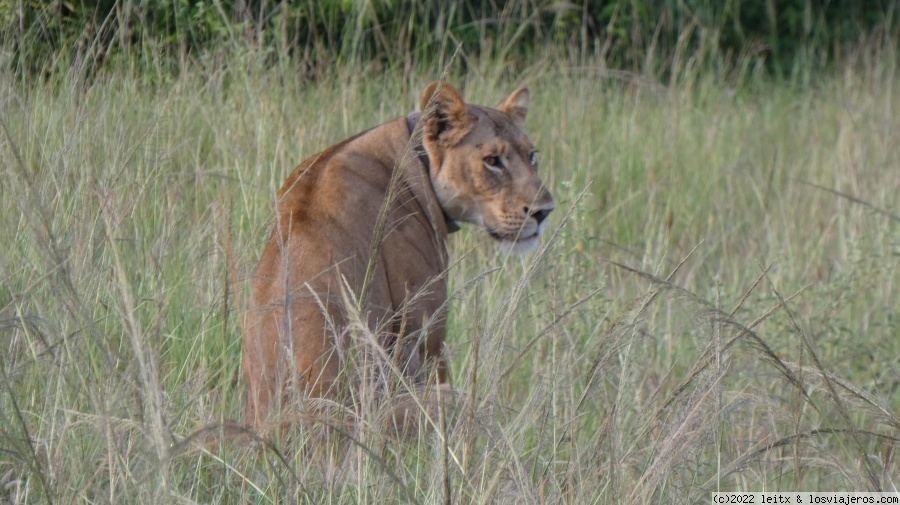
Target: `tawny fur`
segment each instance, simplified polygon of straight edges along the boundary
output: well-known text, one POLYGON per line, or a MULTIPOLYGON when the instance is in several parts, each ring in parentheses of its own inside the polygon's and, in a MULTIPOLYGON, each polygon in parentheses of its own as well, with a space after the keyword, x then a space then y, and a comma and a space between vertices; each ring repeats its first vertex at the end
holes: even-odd
POLYGON ((318 398, 340 401, 346 379, 342 372, 349 338, 346 294, 364 296, 363 317, 368 328, 377 333, 379 343, 413 384, 423 384, 429 376, 442 385, 447 381, 447 364, 443 356, 445 329, 441 312, 447 297, 443 273, 447 265, 447 222, 462 221, 478 224, 500 241, 525 250, 537 243, 554 202, 538 176, 531 143, 521 130, 528 110, 528 91, 520 88, 495 109, 467 105, 450 85, 431 83, 422 95, 422 140, 429 167, 414 153, 407 118, 400 118, 368 130, 304 161, 288 178, 278 195, 274 228, 255 275, 244 337, 244 371, 249 388, 244 422, 249 426, 260 426, 272 416, 272 408, 288 406, 294 398, 318 398), (396 184, 381 235, 376 232, 378 219, 394 176, 396 184), (494 159, 502 169, 485 165, 494 159))

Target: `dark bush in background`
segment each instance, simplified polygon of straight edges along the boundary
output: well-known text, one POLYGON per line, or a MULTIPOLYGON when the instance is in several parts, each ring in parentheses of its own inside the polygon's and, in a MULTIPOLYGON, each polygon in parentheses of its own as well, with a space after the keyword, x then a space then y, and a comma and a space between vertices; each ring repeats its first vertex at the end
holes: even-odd
POLYGON ((0 24, 4 50, 14 70, 31 74, 51 71, 61 64, 76 64, 91 69, 114 56, 165 65, 242 41, 270 50, 273 59, 287 57, 302 62, 312 74, 338 61, 394 66, 437 60, 460 44, 467 55, 487 54, 510 62, 523 61, 536 49, 553 43, 576 57, 599 56, 613 66, 636 69, 651 61, 662 70, 677 59, 704 53, 732 64, 743 58, 763 62, 766 68, 778 74, 786 73, 801 60, 824 63, 873 34, 895 36, 898 0, 582 0, 463 0, 458 2, 377 0, 326 0, 293 2, 270 0, 120 0, 57 0, 50 2, 22 0, 0 0, 0 24))

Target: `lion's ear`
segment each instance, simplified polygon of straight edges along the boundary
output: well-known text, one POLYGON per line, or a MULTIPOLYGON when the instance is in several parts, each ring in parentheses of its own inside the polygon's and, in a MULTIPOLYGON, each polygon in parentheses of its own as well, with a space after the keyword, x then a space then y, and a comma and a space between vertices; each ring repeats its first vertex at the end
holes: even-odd
POLYGON ((426 142, 436 142, 445 147, 451 147, 459 142, 471 129, 473 118, 467 111, 465 103, 457 91, 448 84, 436 82, 432 82, 426 88, 422 95, 421 106, 423 113, 423 137, 426 142))
POLYGON ((516 90, 495 108, 500 111, 508 115, 515 125, 521 129, 524 127, 525 122, 530 102, 530 94, 527 88, 523 87, 516 90))

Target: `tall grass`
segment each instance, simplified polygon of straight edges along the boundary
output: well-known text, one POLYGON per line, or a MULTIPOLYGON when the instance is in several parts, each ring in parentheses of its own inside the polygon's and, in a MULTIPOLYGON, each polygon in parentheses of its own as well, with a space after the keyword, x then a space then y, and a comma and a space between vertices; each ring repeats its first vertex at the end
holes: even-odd
MULTIPOLYGON (((296 163, 355 132, 412 111, 424 86, 442 70, 426 67, 401 76, 372 74, 350 65, 316 87, 300 78, 290 63, 266 69, 250 51, 223 60, 189 63, 177 78, 150 79, 113 67, 87 85, 75 72, 26 88, 5 74, 0 79, 0 207, 0 501, 146 503, 281 502, 630 503, 705 502, 713 490, 897 490, 900 396, 900 238, 897 56, 893 45, 862 48, 831 74, 778 83, 753 75, 737 88, 716 72, 695 69, 670 82, 610 70, 596 60, 569 64, 551 52, 511 81, 499 61, 483 60, 450 78, 470 102, 494 104, 520 83, 530 86, 535 100, 527 126, 539 149, 543 176, 556 197, 555 229, 541 253, 524 259, 505 256, 473 228, 451 236, 452 270, 448 342, 454 390, 464 399, 455 417, 440 411, 431 429, 397 441, 367 422, 342 428, 322 445, 317 426, 304 426, 254 444, 232 443, 243 405, 240 326, 250 277, 269 233, 275 192, 296 163)), ((360 349, 366 349, 365 328, 356 329, 360 349)))

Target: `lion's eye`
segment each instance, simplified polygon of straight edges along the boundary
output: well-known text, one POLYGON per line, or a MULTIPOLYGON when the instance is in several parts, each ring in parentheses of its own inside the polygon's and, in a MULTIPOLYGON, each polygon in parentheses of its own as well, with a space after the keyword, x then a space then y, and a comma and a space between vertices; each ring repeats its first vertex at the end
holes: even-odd
POLYGON ((492 168, 502 168, 500 160, 498 156, 489 156, 484 158, 484 162, 487 167, 492 168))
POLYGON ((529 161, 532 166, 536 166, 537 162, 536 153, 539 151, 532 151, 530 154, 529 161))

